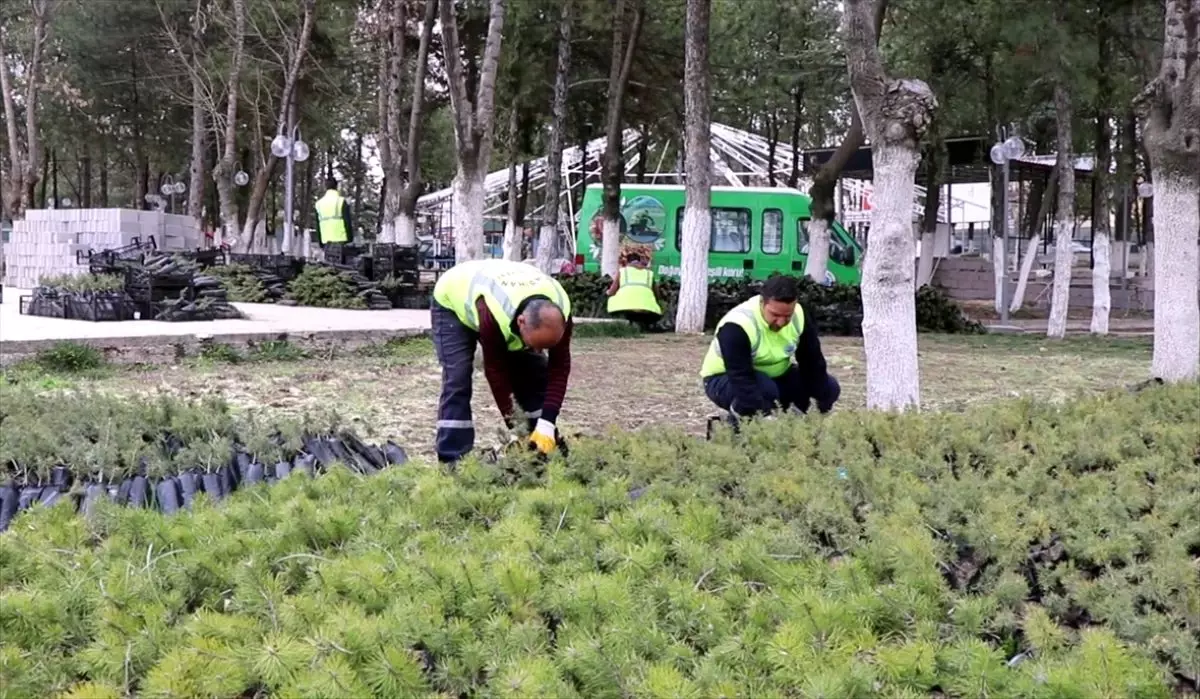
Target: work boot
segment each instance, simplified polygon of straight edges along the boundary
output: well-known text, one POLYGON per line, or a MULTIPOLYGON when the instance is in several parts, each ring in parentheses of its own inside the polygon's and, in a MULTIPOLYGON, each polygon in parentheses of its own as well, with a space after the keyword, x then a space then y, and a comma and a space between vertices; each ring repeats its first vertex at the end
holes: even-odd
POLYGON ((719 415, 709 416, 706 428, 706 439, 711 441, 717 425, 724 424, 729 426, 736 435, 740 432, 740 421, 734 413, 726 411, 719 415))

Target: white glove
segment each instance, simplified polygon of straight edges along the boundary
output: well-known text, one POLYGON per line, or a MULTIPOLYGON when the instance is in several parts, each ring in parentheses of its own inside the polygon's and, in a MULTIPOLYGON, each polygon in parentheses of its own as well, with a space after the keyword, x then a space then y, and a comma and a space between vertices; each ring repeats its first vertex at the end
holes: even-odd
POLYGON ((544 419, 538 419, 534 432, 530 435, 530 440, 542 454, 547 454, 553 450, 556 445, 556 428, 554 424, 544 419))

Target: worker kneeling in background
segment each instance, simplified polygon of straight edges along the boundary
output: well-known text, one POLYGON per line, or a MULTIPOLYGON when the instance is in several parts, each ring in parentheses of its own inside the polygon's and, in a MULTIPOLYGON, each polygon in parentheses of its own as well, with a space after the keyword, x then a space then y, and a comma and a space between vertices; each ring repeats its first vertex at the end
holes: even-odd
POLYGON ((840 395, 840 385, 828 372, 815 327, 806 321, 805 311, 798 303, 798 292, 795 279, 777 275, 764 283, 760 294, 734 308, 722 318, 701 368, 706 394, 716 404, 737 418, 774 412, 776 406, 805 413, 813 400, 821 413, 829 412, 840 395))
POLYGON ((564 399, 571 367, 570 344, 573 328, 568 295, 557 281, 529 264, 496 259, 463 262, 446 271, 435 285, 431 306, 432 337, 437 357, 442 367, 442 384, 437 423, 437 456, 442 463, 455 463, 474 447, 475 430, 471 410, 472 383, 476 344, 482 345, 485 376, 507 427, 513 428, 513 396, 529 418, 532 446, 545 455, 561 444, 555 423, 564 399))
POLYGON ((648 267, 648 260, 639 253, 630 251, 627 255, 625 265, 621 266, 617 275, 607 291, 608 298, 606 310, 611 315, 621 317, 647 330, 662 319, 662 310, 655 296, 653 286, 654 274, 648 267))

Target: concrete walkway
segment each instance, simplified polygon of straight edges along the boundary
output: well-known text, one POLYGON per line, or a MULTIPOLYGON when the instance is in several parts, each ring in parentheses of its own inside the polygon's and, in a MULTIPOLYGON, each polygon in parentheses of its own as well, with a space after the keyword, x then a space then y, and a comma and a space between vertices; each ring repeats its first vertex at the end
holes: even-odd
POLYGON ((7 349, 11 344, 63 340, 95 340, 111 342, 118 339, 147 338, 177 339, 219 337, 361 332, 372 333, 392 331, 402 334, 427 331, 430 327, 429 311, 401 309, 385 311, 351 310, 242 303, 233 304, 246 315, 247 319, 182 322, 141 321, 101 322, 47 318, 19 314, 19 299, 30 291, 5 286, 4 301, 0 306, 0 347, 7 349))
MULTIPOLYGON (((989 332, 1017 334, 1046 334, 1048 323, 1048 319, 1010 319, 1006 325, 997 320, 983 321, 989 332)), ((1137 318, 1110 318, 1109 325, 1109 333, 1116 335, 1153 335, 1153 319, 1137 318)), ((1066 330, 1068 334, 1090 334, 1090 320, 1078 319, 1068 319, 1066 330)))

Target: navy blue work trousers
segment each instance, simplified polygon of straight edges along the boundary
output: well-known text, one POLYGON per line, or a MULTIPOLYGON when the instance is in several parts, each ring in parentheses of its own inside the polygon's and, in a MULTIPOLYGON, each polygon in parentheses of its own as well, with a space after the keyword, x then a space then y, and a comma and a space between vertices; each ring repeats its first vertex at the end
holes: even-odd
POLYGON ((817 385, 810 385, 797 366, 793 365, 783 375, 773 378, 761 372, 754 372, 761 404, 750 406, 734 405, 736 396, 735 388, 726 373, 707 378, 704 383, 706 394, 712 402, 721 408, 742 416, 772 412, 777 405, 785 410, 793 407, 805 414, 814 400, 820 412, 829 412, 840 396, 840 385, 835 378, 827 374, 824 380, 817 385))
MULTIPOLYGON (((439 461, 452 464, 468 453, 474 447, 475 433, 471 404, 475 353, 480 335, 463 324, 453 312, 434 301, 431 305, 432 337, 436 356, 442 368, 442 385, 437 418, 436 450, 439 461)), ((529 419, 531 431, 541 412, 547 385, 547 360, 544 355, 530 351, 509 351, 504 360, 513 387, 514 399, 529 419)))

